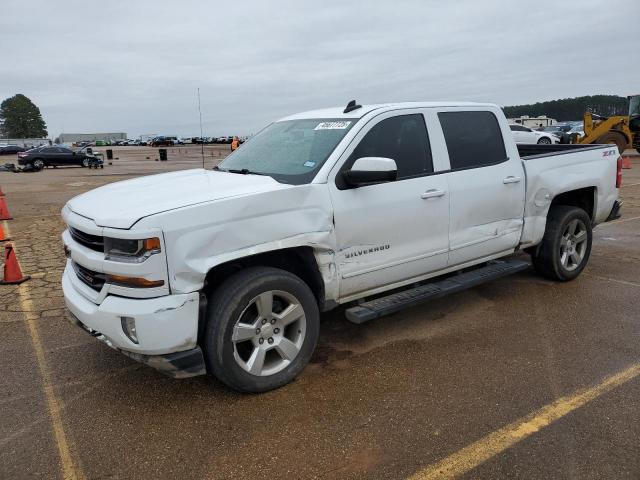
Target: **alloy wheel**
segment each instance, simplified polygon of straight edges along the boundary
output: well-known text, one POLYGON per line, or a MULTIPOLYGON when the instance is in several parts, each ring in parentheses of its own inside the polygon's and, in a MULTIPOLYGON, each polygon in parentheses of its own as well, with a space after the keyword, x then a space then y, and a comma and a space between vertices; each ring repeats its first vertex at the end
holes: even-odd
POLYGON ((579 267, 585 256, 587 248, 587 228, 581 219, 574 219, 567 224, 562 236, 560 246, 560 261, 563 267, 568 271, 572 271, 579 267))
POLYGON ((275 290, 264 292, 252 299, 240 315, 233 328, 232 340, 234 347, 234 357, 238 365, 247 372, 257 376, 266 376, 273 375, 285 369, 298 355, 304 342, 306 330, 306 318, 304 310, 299 300, 288 292, 275 290))

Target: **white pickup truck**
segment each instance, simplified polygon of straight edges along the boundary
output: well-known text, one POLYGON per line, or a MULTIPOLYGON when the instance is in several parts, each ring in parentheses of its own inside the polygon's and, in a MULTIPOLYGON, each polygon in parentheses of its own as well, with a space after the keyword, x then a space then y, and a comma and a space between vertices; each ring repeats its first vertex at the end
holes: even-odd
POLYGON ((493 104, 459 103, 407 103, 361 106, 352 101, 345 107, 300 113, 272 123, 212 170, 196 169, 143 177, 107 185, 71 199, 61 211, 67 227, 62 236, 68 258, 61 285, 73 322, 118 351, 177 378, 210 373, 235 390, 260 393, 290 382, 308 363, 319 336, 320 313, 344 304, 349 321, 362 322, 529 267, 529 263, 511 256, 522 250, 530 254, 537 273, 564 282, 578 276, 589 260, 593 226, 620 216, 621 160, 616 145, 516 145, 501 109, 493 104))

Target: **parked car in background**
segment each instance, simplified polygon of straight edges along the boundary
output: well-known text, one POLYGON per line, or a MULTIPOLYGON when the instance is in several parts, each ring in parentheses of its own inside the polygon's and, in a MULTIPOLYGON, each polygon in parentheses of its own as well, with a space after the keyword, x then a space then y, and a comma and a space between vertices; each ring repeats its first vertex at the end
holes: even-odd
POLYGON ((576 121, 572 122, 563 122, 549 127, 545 127, 544 131, 560 138, 560 143, 573 143, 577 137, 584 135, 584 125, 582 121, 576 121))
POLYGON ((191 141, 193 140, 192 137, 188 137, 184 138, 184 137, 180 139, 183 145, 184 144, 190 144, 194 143, 191 141))
POLYGON ((94 155, 87 153, 86 149, 75 152, 68 148, 59 146, 44 146, 35 148, 22 152, 18 153, 18 161, 19 165, 25 166, 29 165, 36 169, 40 169, 49 166, 66 166, 75 165, 85 167, 89 167, 97 159, 94 155))
POLYGON ((517 144, 546 144, 548 145, 560 143, 560 138, 557 136, 551 133, 543 131, 537 131, 525 126, 514 124, 510 124, 509 126, 512 132, 514 139, 517 144))
POLYGON ((21 147, 17 145, 4 145, 0 146, 0 155, 13 155, 17 153, 26 151, 27 149, 23 147, 21 147))
POLYGON ((173 146, 175 141, 177 141, 177 137, 167 136, 159 136, 154 138, 151 142, 151 146, 153 147, 168 146, 173 146))
POLYGON ((571 130, 571 124, 567 123, 558 123, 556 124, 551 126, 545 127, 543 131, 549 133, 553 134, 559 137, 568 132, 571 130))

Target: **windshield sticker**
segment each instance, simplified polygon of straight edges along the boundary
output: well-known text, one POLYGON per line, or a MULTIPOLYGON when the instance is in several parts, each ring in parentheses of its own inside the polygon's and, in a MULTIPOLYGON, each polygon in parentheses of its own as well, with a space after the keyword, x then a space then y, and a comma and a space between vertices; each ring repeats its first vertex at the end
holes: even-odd
POLYGON ((332 130, 336 129, 340 130, 348 128, 352 121, 334 121, 332 122, 322 122, 317 125, 314 130, 332 130))
POLYGON ((303 165, 306 167, 314 167, 316 164, 316 162, 310 161, 306 161, 303 165))

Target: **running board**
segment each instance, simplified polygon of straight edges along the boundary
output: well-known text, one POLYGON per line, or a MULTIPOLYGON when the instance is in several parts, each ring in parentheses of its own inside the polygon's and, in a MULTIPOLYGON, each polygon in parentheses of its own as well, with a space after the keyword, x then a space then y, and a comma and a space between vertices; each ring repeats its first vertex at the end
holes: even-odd
POLYGON ((387 315, 398 312, 403 309, 424 303, 430 300, 461 291, 529 268, 530 264, 522 260, 510 259, 512 260, 490 262, 488 265, 437 281, 362 303, 346 310, 346 317, 350 322, 360 324, 387 315))

